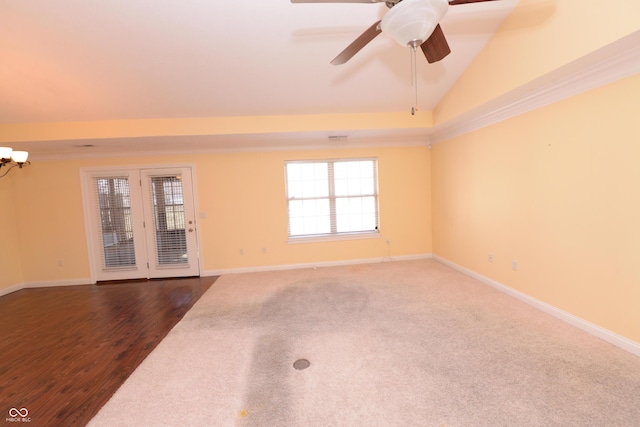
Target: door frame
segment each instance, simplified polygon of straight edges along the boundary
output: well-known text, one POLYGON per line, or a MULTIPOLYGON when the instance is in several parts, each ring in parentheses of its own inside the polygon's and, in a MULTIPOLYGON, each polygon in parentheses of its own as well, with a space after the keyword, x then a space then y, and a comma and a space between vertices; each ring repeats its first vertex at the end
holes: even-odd
POLYGON ((159 250, 155 225, 155 219, 153 215, 154 206, 151 188, 151 180, 155 177, 164 177, 176 174, 183 177, 181 181, 182 193, 191 197, 184 197, 183 204, 185 219, 184 228, 187 250, 190 255, 187 265, 192 269, 197 269, 198 276, 200 274, 198 238, 197 231, 199 227, 196 211, 195 201, 193 197, 193 176, 192 169, 188 167, 160 168, 143 168, 138 170, 141 183, 142 206, 145 213, 145 225, 144 230, 146 237, 148 275, 153 278, 173 277, 176 271, 182 275, 192 275, 185 270, 186 265, 180 264, 161 265, 158 261, 159 250), (183 179, 186 175, 190 176, 188 180, 183 179), (195 261, 192 256, 196 257, 195 261))
MULTIPOLYGON (((96 241, 97 236, 94 236, 93 228, 94 220, 93 216, 95 211, 92 205, 93 191, 92 178, 102 173, 106 175, 112 174, 113 175, 119 172, 130 172, 135 169, 137 173, 143 169, 168 169, 191 168, 192 196, 196 225, 195 229, 197 245, 197 253, 196 253, 199 276, 202 276, 203 269, 202 260, 202 245, 199 222, 202 216, 199 212, 199 207, 195 164, 188 163, 179 163, 177 164, 137 164, 116 166, 94 167, 86 167, 80 168, 81 191, 83 208, 88 259, 89 263, 91 283, 95 284, 98 280, 98 272, 102 267, 97 261, 93 253, 94 250, 100 242, 96 241)), ((149 270, 147 269, 146 278, 149 278, 149 270)))

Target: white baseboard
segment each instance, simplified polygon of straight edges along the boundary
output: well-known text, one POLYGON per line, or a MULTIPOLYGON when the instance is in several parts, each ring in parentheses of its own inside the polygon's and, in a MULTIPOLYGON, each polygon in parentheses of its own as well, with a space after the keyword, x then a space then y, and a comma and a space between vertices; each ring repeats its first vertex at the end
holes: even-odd
POLYGON ((203 271, 202 276, 218 276, 228 274, 247 273, 273 271, 312 268, 332 267, 339 266, 363 264, 398 261, 426 259, 433 258, 431 253, 426 254, 422 254, 391 257, 381 257, 373 258, 335 261, 311 263, 291 264, 287 264, 266 266, 239 268, 212 270, 203 271))
POLYGON ((80 279, 57 281, 26 282, 18 284, 5 288, 0 289, 0 296, 6 295, 23 289, 34 288, 54 287, 65 286, 70 286, 85 285, 93 283, 91 279, 87 278, 85 279, 80 279))
POLYGON ((578 317, 532 297, 528 295, 475 272, 436 255, 433 255, 433 259, 456 270, 481 282, 490 286, 531 306, 555 317, 596 337, 638 356, 640 356, 640 344, 578 317))
POLYGON ((17 285, 8 286, 10 287, 0 289, 0 297, 6 295, 20 290, 24 288, 23 284, 15 284, 17 285))

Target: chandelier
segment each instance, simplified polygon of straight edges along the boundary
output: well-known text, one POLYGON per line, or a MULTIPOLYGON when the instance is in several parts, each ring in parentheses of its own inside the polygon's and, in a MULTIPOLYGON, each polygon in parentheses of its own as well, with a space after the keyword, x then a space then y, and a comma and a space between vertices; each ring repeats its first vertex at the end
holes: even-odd
POLYGON ((9 147, 0 147, 0 172, 4 166, 8 168, 0 177, 1 178, 7 175, 9 171, 17 166, 18 168, 22 168, 31 163, 27 161, 28 157, 28 152, 24 151, 15 151, 9 147))

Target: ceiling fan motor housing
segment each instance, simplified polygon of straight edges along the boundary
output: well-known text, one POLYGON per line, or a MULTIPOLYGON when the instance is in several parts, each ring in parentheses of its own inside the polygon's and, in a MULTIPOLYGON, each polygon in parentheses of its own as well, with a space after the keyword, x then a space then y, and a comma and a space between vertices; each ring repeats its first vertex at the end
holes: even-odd
POLYGON ((398 43, 403 46, 413 45, 420 45, 430 36, 440 21, 445 15, 449 6, 448 0, 402 0, 390 9, 384 16, 381 23, 381 27, 382 32, 390 36, 398 43))

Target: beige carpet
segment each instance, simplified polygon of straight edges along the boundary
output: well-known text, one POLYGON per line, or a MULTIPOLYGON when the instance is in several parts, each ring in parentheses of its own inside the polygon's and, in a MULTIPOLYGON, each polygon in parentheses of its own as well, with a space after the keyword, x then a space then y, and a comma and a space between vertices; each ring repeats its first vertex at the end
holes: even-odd
POLYGON ((92 426, 452 426, 640 426, 640 359, 530 307, 431 259, 327 268, 229 275, 221 277, 148 357, 91 422, 92 426), (308 369, 297 370, 291 365, 302 357, 312 362, 308 369))

